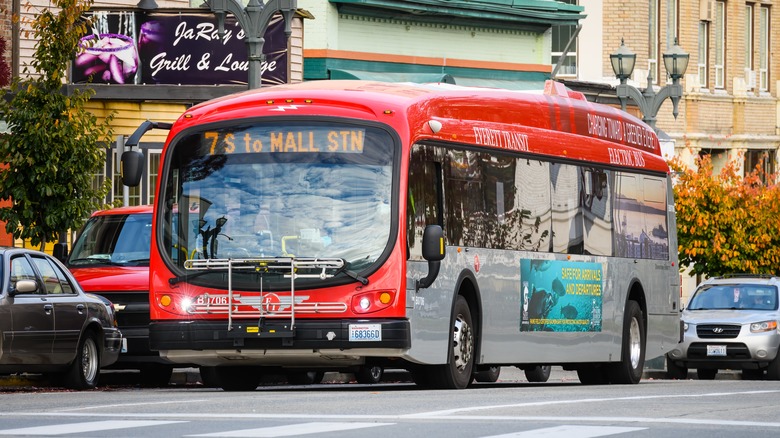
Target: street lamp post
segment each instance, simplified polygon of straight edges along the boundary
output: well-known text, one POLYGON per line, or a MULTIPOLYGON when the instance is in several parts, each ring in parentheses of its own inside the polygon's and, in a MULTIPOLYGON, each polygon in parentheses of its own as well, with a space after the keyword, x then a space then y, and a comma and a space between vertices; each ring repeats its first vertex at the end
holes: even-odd
POLYGON ((680 81, 687 68, 689 56, 676 42, 670 50, 662 55, 666 70, 672 79, 672 83, 661 88, 656 93, 651 83, 651 75, 648 73, 648 86, 642 93, 636 88, 627 84, 627 80, 631 75, 635 66, 636 56, 621 40, 621 45, 617 52, 609 55, 614 73, 620 82, 615 92, 621 103, 621 107, 625 112, 627 100, 629 97, 637 103, 643 116, 643 121, 655 130, 656 117, 661 105, 666 98, 671 98, 673 105, 673 115, 676 119, 678 112, 678 103, 684 93, 680 81))
POLYGON ((246 35, 246 40, 248 47, 248 85, 250 89, 258 88, 262 86, 261 76, 262 72, 262 65, 265 60, 265 55, 263 51, 265 40, 264 36, 271 19, 276 12, 280 12, 285 22, 285 34, 288 40, 292 32, 291 27, 293 14, 297 8, 297 0, 269 0, 265 2, 261 0, 249 0, 245 7, 237 0, 208 0, 207 3, 218 19, 218 33, 221 40, 225 36, 224 23, 226 13, 229 12, 234 15, 246 35))

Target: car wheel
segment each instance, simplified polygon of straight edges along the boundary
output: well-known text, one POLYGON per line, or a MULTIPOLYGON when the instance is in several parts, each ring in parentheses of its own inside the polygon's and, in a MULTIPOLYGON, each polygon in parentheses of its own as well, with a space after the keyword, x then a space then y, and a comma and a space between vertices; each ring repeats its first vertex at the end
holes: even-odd
POLYGON ((688 373, 688 368, 683 365, 679 365, 667 356, 666 361, 666 375, 668 379, 684 380, 687 379, 688 373))
POLYGON ((533 367, 524 369, 524 371, 526 378, 529 382, 540 383, 547 382, 550 376, 551 372, 551 366, 547 365, 538 365, 533 367))
POLYGON ((79 390, 88 389, 92 389, 97 386, 100 370, 100 352, 97 341, 98 336, 89 330, 83 334, 82 338, 79 342, 77 350, 77 355, 64 376, 64 385, 69 388, 79 390))
POLYGON ((476 382, 487 383, 493 383, 497 381, 499 377, 501 368, 498 366, 492 366, 484 370, 480 370, 474 373, 474 379, 476 382))
POLYGON ((701 369, 697 369, 697 375, 700 380, 714 380, 718 372, 718 369, 706 368, 699 368, 701 369))
POLYGON ((767 380, 780 380, 780 352, 776 358, 770 362, 767 371, 767 380))
POLYGON ((743 369, 742 372, 742 380, 762 380, 764 376, 764 371, 761 369, 743 369))
POLYGON ((375 384, 380 382, 383 374, 383 368, 380 366, 363 366, 355 373, 355 377, 358 383, 365 384, 375 384))

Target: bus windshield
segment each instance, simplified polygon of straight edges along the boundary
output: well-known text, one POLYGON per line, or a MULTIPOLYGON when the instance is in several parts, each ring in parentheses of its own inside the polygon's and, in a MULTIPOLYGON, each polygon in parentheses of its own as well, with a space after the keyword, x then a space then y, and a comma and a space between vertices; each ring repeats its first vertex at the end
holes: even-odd
MULTIPOLYGON (((397 143, 387 131, 375 127, 328 123, 244 123, 240 125, 220 126, 213 129, 189 131, 171 146, 169 169, 161 198, 165 207, 160 224, 165 251, 176 268, 182 268, 186 259, 249 259, 263 257, 318 257, 344 259, 346 269, 356 272, 365 270, 377 262, 389 244, 392 226, 391 211, 393 172, 397 143)), ((250 287, 248 274, 235 274, 238 287, 250 287)), ((204 281, 217 281, 216 275, 205 275, 204 281)))

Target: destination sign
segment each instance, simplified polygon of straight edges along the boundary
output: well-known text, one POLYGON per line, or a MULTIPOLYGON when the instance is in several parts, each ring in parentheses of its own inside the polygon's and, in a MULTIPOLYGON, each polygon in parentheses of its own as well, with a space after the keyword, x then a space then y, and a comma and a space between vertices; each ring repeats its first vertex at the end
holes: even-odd
POLYGON ((258 153, 362 153, 365 141, 365 130, 358 128, 336 128, 332 129, 289 129, 254 131, 250 130, 240 131, 207 131, 203 133, 203 142, 208 148, 208 153, 212 155, 258 153))

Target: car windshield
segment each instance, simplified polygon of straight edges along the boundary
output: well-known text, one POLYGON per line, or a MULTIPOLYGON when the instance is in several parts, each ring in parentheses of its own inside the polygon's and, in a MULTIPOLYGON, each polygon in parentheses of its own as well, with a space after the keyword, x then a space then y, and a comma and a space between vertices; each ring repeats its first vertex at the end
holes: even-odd
POLYGON ((68 261, 69 267, 80 267, 101 265, 148 266, 151 240, 152 213, 140 213, 138 214, 117 214, 94 216, 87 221, 74 245, 68 261))
POLYGON ((778 306, 778 291, 776 286, 747 284, 724 284, 704 286, 697 290, 689 302, 688 310, 744 309, 749 310, 776 310, 778 306))
MULTIPOLYGON (((190 133, 174 144, 170 159, 170 168, 161 198, 164 208, 160 216, 163 244, 170 261, 180 269, 186 260, 210 259, 248 259, 262 257, 311 257, 344 259, 346 270, 360 272, 372 266, 387 249, 392 228, 391 211, 395 141, 387 131, 372 127, 308 122, 304 123, 246 124, 190 133)), ((234 272, 235 285, 250 287, 248 275, 234 272)))

